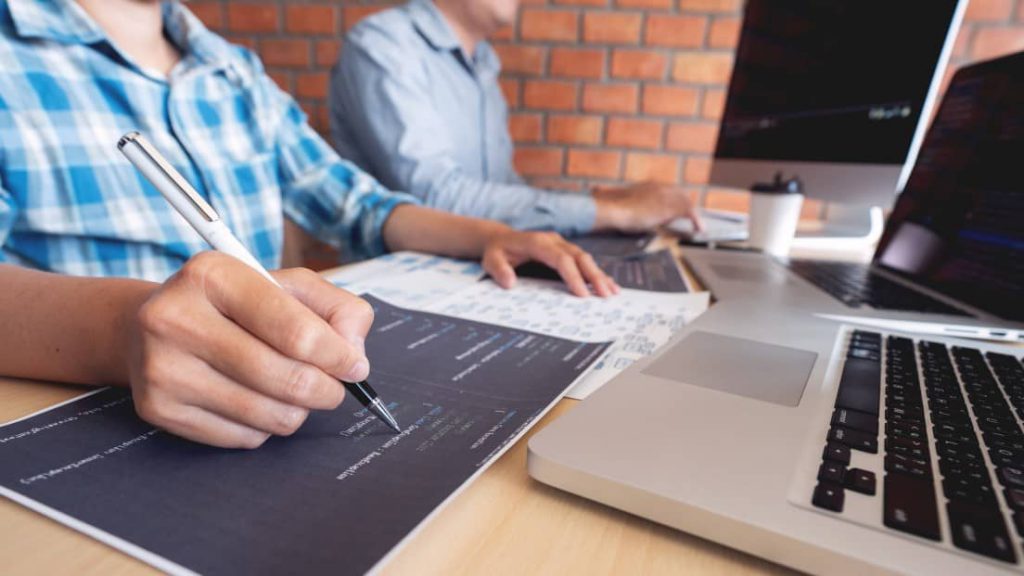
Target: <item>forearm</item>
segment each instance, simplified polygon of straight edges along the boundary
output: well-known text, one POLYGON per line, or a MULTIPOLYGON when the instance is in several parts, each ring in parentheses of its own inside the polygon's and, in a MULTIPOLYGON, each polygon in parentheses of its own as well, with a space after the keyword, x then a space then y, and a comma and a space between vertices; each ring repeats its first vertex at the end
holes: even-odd
POLYGON ((507 226, 498 222, 455 215, 415 205, 401 205, 396 208, 385 223, 383 233, 386 245, 390 251, 410 250, 437 254, 459 258, 480 258, 487 243, 496 236, 513 231, 507 226))
POLYGON ((124 360, 126 328, 132 314, 157 286, 152 283, 122 279, 77 278, 41 272, 0 264, 0 314, 4 319, 4 325, 0 332, 0 375, 33 379, 91 384, 127 384, 128 378, 124 360))
POLYGON ((415 178, 404 187, 420 197, 426 205, 455 214, 499 221, 520 230, 551 230, 567 235, 575 235, 589 232, 594 227, 596 207, 594 199, 588 194, 579 194, 546 190, 522 184, 512 184, 487 181, 469 177, 454 167, 427 166, 423 163, 420 178, 415 178))

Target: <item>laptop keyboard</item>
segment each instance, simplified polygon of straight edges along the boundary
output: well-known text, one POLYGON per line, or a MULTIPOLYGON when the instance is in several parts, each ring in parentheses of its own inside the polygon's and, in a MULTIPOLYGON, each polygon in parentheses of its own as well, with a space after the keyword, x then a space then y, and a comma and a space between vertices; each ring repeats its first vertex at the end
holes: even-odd
POLYGON ((1024 529, 1024 365, 1020 357, 961 345, 951 345, 865 331, 851 332, 836 397, 810 498, 813 507, 868 525, 1004 563, 1018 563, 1024 529))
POLYGON ((791 270, 849 306, 854 307, 865 305, 878 309, 941 314, 960 316, 969 316, 965 312, 875 273, 867 266, 851 263, 803 260, 791 260, 786 264, 791 270))

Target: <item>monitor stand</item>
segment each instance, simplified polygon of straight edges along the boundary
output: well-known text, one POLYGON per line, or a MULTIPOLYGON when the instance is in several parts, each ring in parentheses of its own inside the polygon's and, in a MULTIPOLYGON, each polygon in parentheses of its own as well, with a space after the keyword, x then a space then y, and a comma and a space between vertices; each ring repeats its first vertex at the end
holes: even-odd
POLYGON ((834 251, 871 251, 880 239, 884 228, 884 216, 881 208, 830 203, 826 208, 826 216, 823 222, 812 229, 799 230, 791 246, 795 249, 829 252, 834 251))

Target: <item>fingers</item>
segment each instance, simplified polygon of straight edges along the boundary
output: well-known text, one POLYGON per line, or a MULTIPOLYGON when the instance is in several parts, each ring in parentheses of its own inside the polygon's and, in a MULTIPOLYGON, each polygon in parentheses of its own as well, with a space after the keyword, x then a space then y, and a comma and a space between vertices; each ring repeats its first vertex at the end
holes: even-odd
POLYGON ((553 233, 524 233, 524 236, 518 236, 526 241, 525 252, 528 257, 538 261, 557 271, 565 284, 574 295, 584 297, 590 294, 585 282, 576 262, 572 249, 579 250, 579 248, 566 242, 560 235, 553 233))
POLYGON ((542 260, 557 271, 564 282, 572 293, 577 296, 584 297, 590 294, 585 281, 574 257, 564 252, 550 257, 546 260, 542 260))
POLYGON ((286 356, 226 319, 212 315, 201 323, 208 339, 206 344, 197 352, 197 356, 214 369, 232 381, 285 404, 304 409, 334 409, 344 400, 344 387, 337 379, 315 366, 286 356))
POLYGON ((485 251, 482 264, 484 269, 502 288, 509 289, 513 287, 516 280, 516 276, 514 268, 512 264, 509 260, 508 254, 502 249, 490 249, 485 251))
POLYGON ((591 256, 577 246, 568 242, 558 234, 550 233, 517 233, 516 236, 503 239, 495 251, 499 254, 491 255, 485 254, 485 267, 490 266, 489 271, 498 283, 504 287, 510 287, 515 277, 507 256, 510 251, 515 254, 517 250, 522 250, 522 255, 540 262, 557 271, 572 294, 583 297, 589 295, 588 281, 598 296, 609 296, 618 292, 618 286, 597 265, 591 256), (507 266, 507 270, 501 269, 507 266))
POLYGON ((285 403, 259 393, 226 377, 210 367, 196 360, 195 365, 190 371, 193 377, 178 382, 175 391, 178 402, 189 406, 193 406, 232 422, 267 434, 285 436, 293 434, 305 421, 309 413, 307 409, 285 403))
POLYGON ((684 195, 685 210, 684 215, 692 221, 695 231, 699 232, 704 230, 704 224, 697 208, 688 194, 683 191, 679 192, 684 195))
POLYGON ((272 433, 239 422, 199 407, 180 401, 185 386, 203 385, 206 381, 187 377, 201 361, 182 357, 174 364, 185 369, 176 372, 177 377, 154 378, 154 374, 150 374, 145 386, 133 386, 133 401, 138 415, 144 420, 173 434, 198 442, 226 448, 255 448, 261 445, 272 433))
POLYGON ((292 269, 273 273, 284 288, 302 303, 325 320, 341 336, 365 356, 365 340, 374 320, 374 311, 371 305, 363 299, 335 286, 318 274, 308 269, 292 269))
POLYGON ((576 255, 576 261, 585 280, 594 288, 594 292, 599 296, 606 297, 618 294, 620 289, 613 279, 606 274, 597 264, 589 253, 581 250, 581 254, 576 255))
POLYGON ((212 253, 205 253, 193 258, 179 274, 187 281, 201 288, 209 301, 223 314, 256 337, 290 358, 316 366, 336 378, 352 381, 362 381, 369 374, 369 363, 362 351, 348 342, 314 311, 264 278, 244 264, 232 258, 212 253))
POLYGON ((137 411, 145 420, 166 431, 189 440, 221 448, 252 449, 258 448, 269 438, 270 434, 236 423, 197 407, 181 405, 161 419, 152 419, 145 416, 145 410, 136 404, 137 411))
MULTIPOLYGON (((142 379, 146 386, 133 386, 136 408, 140 416, 154 425, 191 439, 221 446, 242 447, 258 446, 269 435, 291 435, 303 424, 309 413, 308 409, 266 395, 219 372, 199 358, 181 350, 166 349, 153 352, 154 359, 143 367, 142 379), (201 408, 201 414, 190 408, 201 408)), ((342 386, 335 381, 334 386, 344 395, 342 386)))

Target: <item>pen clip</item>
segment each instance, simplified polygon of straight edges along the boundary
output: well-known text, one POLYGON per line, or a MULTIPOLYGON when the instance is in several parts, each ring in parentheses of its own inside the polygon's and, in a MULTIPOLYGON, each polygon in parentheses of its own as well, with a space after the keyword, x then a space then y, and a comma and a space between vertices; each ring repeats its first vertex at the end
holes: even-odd
POLYGON ((122 149, 129 143, 135 143, 141 151, 170 180, 201 215, 209 222, 215 222, 219 220, 219 216, 216 212, 182 176, 158 153, 139 132, 130 132, 121 137, 118 143, 118 148, 122 149))

